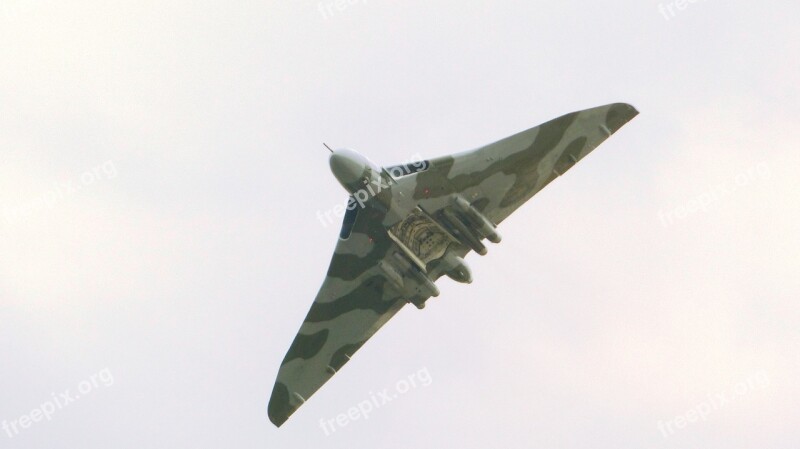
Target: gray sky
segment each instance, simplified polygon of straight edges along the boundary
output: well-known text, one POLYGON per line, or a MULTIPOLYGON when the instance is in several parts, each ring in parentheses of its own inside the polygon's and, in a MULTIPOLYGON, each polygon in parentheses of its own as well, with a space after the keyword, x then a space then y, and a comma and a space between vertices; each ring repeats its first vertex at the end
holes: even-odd
POLYGON ((3 0, 0 10, 0 378, 1 448, 308 448, 487 448, 797 448, 800 393, 800 277, 799 101, 800 7, 793 1, 603 2, 352 1, 315 0, 219 2, 3 0), (266 405, 281 360, 322 282, 340 225, 322 226, 316 215, 346 201, 344 192, 331 175, 322 142, 354 148, 383 165, 471 149, 572 111, 619 101, 632 103, 642 114, 501 225, 504 240, 484 257, 468 256, 475 280, 468 288, 443 278, 440 295, 422 311, 406 307, 279 430, 267 420, 266 405), (386 390, 394 400, 338 425, 335 418, 386 390))

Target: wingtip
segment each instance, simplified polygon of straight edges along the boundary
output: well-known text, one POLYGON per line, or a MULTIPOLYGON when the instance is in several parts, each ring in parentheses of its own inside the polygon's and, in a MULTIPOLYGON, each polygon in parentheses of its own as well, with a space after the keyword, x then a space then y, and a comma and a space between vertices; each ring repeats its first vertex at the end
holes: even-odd
POLYGON ((269 415, 269 419, 276 428, 280 428, 286 421, 288 417, 279 417, 271 415, 269 415))
POLYGON ((604 131, 610 136, 639 114, 638 110, 630 104, 624 103, 615 103, 610 105, 606 108, 605 127, 604 131))
POLYGON ((270 422, 279 428, 285 423, 294 411, 294 409, 290 407, 288 408, 284 405, 276 403, 271 400, 268 409, 268 415, 270 422))
POLYGON ((632 118, 633 117, 639 114, 639 110, 634 106, 632 104, 626 103, 621 103, 621 105, 622 105, 628 109, 631 114, 632 118))
POLYGON ((297 408, 291 404, 288 389, 283 383, 277 382, 276 383, 268 405, 268 416, 270 421, 277 427, 281 427, 288 419, 297 408))

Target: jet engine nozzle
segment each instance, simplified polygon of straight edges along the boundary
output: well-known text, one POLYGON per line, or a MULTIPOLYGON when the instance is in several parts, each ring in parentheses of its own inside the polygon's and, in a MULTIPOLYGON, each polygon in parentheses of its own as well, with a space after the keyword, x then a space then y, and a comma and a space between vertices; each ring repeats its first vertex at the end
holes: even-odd
POLYGON ((463 259, 457 255, 452 250, 448 250, 443 259, 443 262, 447 268, 446 275, 457 282, 470 284, 472 281, 471 271, 463 259))

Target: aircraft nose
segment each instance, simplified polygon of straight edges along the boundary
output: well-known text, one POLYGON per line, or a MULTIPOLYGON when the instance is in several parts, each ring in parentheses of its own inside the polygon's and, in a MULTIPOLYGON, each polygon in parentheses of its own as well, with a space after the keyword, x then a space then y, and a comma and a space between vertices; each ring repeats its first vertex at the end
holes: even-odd
POLYGON ((365 168, 365 164, 361 159, 360 155, 350 150, 336 150, 331 154, 329 162, 331 170, 339 182, 343 185, 352 185, 358 182, 363 174, 365 168))

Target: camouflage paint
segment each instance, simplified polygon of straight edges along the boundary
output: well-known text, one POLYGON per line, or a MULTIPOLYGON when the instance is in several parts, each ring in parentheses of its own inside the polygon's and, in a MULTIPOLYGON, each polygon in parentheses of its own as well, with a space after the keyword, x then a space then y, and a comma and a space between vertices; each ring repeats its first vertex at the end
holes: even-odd
MULTIPOLYGON (((359 210, 349 238, 339 240, 322 287, 281 365, 268 407, 269 419, 280 427, 305 401, 336 373, 365 342, 409 301, 421 308, 432 293, 425 281, 433 282, 450 271, 471 249, 458 239, 458 231, 441 217, 458 212, 453 206, 454 194, 464 198, 488 221, 497 225, 550 182, 564 173, 639 113, 631 105, 617 103, 568 114, 494 143, 466 152, 430 160, 427 169, 392 180, 385 179, 390 186, 359 210), (423 253, 415 263, 388 234, 388 230, 413 214, 418 207, 442 226, 428 226, 420 232, 409 231, 408 235, 414 235, 447 245, 445 254, 432 261, 423 253), (427 264, 419 268, 419 259, 427 264)), ((423 242, 408 242, 407 248, 423 248, 423 242)), ((476 239, 483 240, 483 236, 474 229, 476 239)))

